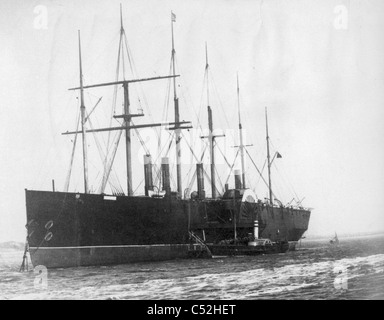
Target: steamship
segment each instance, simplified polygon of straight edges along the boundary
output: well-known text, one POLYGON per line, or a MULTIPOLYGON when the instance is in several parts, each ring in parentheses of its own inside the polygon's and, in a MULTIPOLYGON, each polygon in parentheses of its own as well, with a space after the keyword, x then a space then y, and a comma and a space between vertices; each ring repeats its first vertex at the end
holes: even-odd
MULTIPOLYGON (((63 134, 69 135, 82 137, 82 163, 84 179, 84 192, 69 192, 69 181, 63 191, 54 190, 50 191, 26 190, 27 246, 33 265, 43 265, 49 268, 118 264, 197 257, 203 255, 254 254, 285 251, 294 247, 308 227, 311 211, 300 204, 285 206, 278 202, 272 190, 270 171, 273 160, 280 155, 276 152, 271 160, 269 148, 268 125, 266 125, 267 151, 269 178, 269 199, 259 200, 251 189, 246 186, 244 163, 246 147, 243 143, 240 104, 238 124, 240 143, 238 147, 242 170, 234 170, 234 189, 229 188, 227 183, 222 191, 216 186, 215 167, 215 140, 218 136, 214 135, 212 109, 207 102, 209 133, 207 137, 210 160, 210 174, 206 173, 200 160, 196 165, 194 177, 197 182, 197 191, 183 190, 180 160, 182 131, 191 127, 191 121, 180 121, 179 104, 175 63, 174 32, 173 27, 176 17, 171 12, 172 48, 170 74, 166 76, 120 80, 89 85, 83 85, 81 46, 79 31, 79 86, 71 89, 79 94, 81 129, 63 134), (127 194, 115 192, 107 195, 105 188, 114 161, 105 161, 103 187, 99 193, 90 192, 88 176, 87 134, 110 131, 121 132, 125 141, 127 184, 127 194), (170 160, 166 155, 162 157, 158 172, 160 184, 156 186, 153 179, 157 168, 149 151, 144 156, 144 195, 134 195, 132 180, 133 173, 132 164, 131 131, 145 127, 165 127, 173 133, 176 156, 176 174, 177 190, 172 190, 170 160), (146 81, 160 81, 167 78, 173 85, 174 122, 163 123, 134 124, 132 120, 141 114, 133 114, 130 108, 130 85, 146 81), (90 113, 85 106, 84 97, 85 91, 96 87, 123 88, 123 113, 113 117, 120 121, 121 126, 96 129, 89 127, 90 113), (209 176, 212 197, 206 197, 204 184, 205 176, 209 176)), ((121 23, 120 32, 119 57, 123 55, 126 38, 121 11, 120 12, 121 23)), ((207 55, 206 72, 208 72, 208 53, 207 55)), ((237 80, 237 94, 240 86, 237 80)))

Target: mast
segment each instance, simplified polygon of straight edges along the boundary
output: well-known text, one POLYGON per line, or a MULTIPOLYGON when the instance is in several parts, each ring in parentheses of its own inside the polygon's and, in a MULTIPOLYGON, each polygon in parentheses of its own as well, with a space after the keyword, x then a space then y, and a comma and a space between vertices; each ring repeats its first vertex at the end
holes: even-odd
POLYGON ((244 148, 243 139, 242 128, 240 110, 240 105, 239 86, 239 78, 237 73, 237 91, 238 107, 238 111, 239 127, 240 145, 239 144, 241 160, 242 178, 242 188, 245 189, 246 187, 245 178, 245 174, 244 155, 244 148))
POLYGON ((83 161, 84 183, 84 193, 88 193, 88 159, 87 152, 86 131, 85 124, 86 120, 85 109, 84 98, 83 77, 82 70, 81 47, 80 30, 78 30, 79 53, 79 58, 80 80, 80 102, 81 100, 80 107, 81 115, 82 137, 83 157, 83 161))
POLYGON ((213 131, 212 110, 209 101, 209 75, 208 71, 209 69, 208 58, 207 43, 205 43, 206 59, 206 65, 207 89, 207 102, 208 120, 209 134, 209 138, 208 136, 210 150, 211 168, 210 167, 211 173, 211 188, 212 198, 215 199, 216 197, 215 175, 215 167, 214 140, 213 131))
POLYGON ((270 155, 269 142, 268 125, 267 112, 267 108, 265 108, 266 127, 266 131, 267 149, 267 153, 268 169, 269 187, 269 195, 270 203, 273 207, 273 197, 271 179, 271 168, 270 155))
MULTIPOLYGON (((176 79, 175 74, 176 76, 175 61, 175 56, 174 39, 173 24, 176 20, 176 16, 171 10, 171 20, 172 42, 172 75, 174 76, 173 81, 174 95, 174 99, 175 123, 179 123, 180 118, 179 113, 179 103, 177 95, 176 86, 176 79)), ((175 125, 175 129, 176 151, 176 159, 177 163, 176 167, 177 171, 177 189, 180 196, 182 197, 182 191, 181 168, 181 157, 180 138, 181 140, 180 134, 180 130, 179 125, 175 125)))
POLYGON ((207 106, 211 105, 210 104, 209 99, 209 75, 208 71, 209 69, 208 58, 207 43, 205 43, 206 62, 206 66, 205 68, 207 80, 207 106))
MULTIPOLYGON (((127 179, 127 196, 133 196, 132 168, 132 164, 131 159, 132 159, 131 150, 131 132, 129 127, 131 122, 130 106, 128 82, 123 82, 124 98, 124 112, 122 116, 124 118, 125 134, 126 163, 127 179)), ((120 42, 119 53, 121 49, 122 54, 123 70, 123 77, 125 81, 124 66, 124 56, 122 48, 123 42, 123 38, 125 31, 123 25, 122 10, 122 6, 120 3, 120 20, 121 24, 120 33, 120 42)))
POLYGON ((205 69, 207 80, 207 102, 208 120, 208 124, 209 132, 208 136, 204 136, 200 138, 208 138, 210 151, 210 156, 211 162, 210 166, 211 174, 211 184, 212 198, 215 199, 217 195, 216 193, 215 174, 215 155, 214 148, 215 138, 219 137, 223 137, 226 135, 214 135, 213 132, 213 125, 212 110, 210 106, 209 95, 209 71, 208 73, 209 67, 208 60, 207 43, 205 44, 206 54, 206 65, 205 69))
POLYGON ((133 195, 132 178, 132 170, 131 157, 132 159, 131 150, 131 132, 129 127, 131 121, 131 117, 129 109, 130 105, 129 100, 129 96, 128 83, 124 83, 123 85, 124 93, 124 113, 123 115, 125 120, 124 124, 125 124, 126 158, 127 172, 127 188, 128 196, 129 196, 133 195))
POLYGON ((209 142, 210 152, 211 163, 210 167, 211 173, 211 185, 212 199, 216 198, 216 194, 215 175, 215 161, 214 144, 213 127, 212 114, 212 110, 210 106, 209 105, 207 106, 208 112, 208 116, 209 134, 208 138, 209 142))

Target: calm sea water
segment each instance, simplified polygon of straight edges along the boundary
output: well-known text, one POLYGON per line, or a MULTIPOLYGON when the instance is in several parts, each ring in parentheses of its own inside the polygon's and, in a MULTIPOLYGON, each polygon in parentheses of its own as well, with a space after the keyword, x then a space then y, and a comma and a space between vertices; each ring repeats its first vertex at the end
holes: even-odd
POLYGON ((327 240, 317 241, 303 241, 298 250, 293 252, 252 257, 225 257, 209 259, 168 261, 112 266, 86 267, 50 270, 41 274, 35 273, 30 265, 30 272, 18 273, 22 258, 22 251, 10 249, 0 249, 0 299, 239 299, 384 299, 384 235, 358 238, 340 239, 340 246, 330 246, 327 240))

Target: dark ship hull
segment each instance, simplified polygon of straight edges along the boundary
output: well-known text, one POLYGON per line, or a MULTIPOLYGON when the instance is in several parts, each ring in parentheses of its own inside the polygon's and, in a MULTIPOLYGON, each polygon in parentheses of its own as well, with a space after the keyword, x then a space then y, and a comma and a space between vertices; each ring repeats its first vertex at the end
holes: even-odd
POLYGON ((259 223, 259 237, 274 241, 297 242, 308 227, 310 215, 309 210, 280 207, 271 207, 261 203, 243 203, 241 198, 182 200, 173 195, 163 197, 133 196, 108 196, 97 194, 89 194, 37 191, 26 190, 26 203, 28 238, 31 259, 34 266, 43 265, 49 268, 97 265, 120 264, 145 261, 156 261, 190 257, 206 249, 206 244, 215 244, 226 239, 233 238, 234 227, 239 239, 253 232, 253 224, 256 219, 259 223), (194 241, 192 234, 202 242, 194 241))

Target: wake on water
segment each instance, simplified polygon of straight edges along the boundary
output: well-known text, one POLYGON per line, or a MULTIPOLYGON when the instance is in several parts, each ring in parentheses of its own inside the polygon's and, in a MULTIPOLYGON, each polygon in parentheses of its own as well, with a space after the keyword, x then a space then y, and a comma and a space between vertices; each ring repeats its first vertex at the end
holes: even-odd
POLYGON ((375 237, 340 239, 339 246, 330 246, 327 241, 303 241, 302 246, 296 251, 283 254, 275 254, 252 257, 224 257, 212 259, 186 260, 129 264, 125 265, 71 268, 34 271, 30 264, 30 272, 19 273, 23 253, 18 249, 0 249, 0 299, 108 299, 112 298, 127 299, 238 299, 384 299, 384 235, 375 237))

